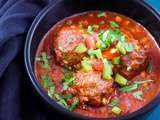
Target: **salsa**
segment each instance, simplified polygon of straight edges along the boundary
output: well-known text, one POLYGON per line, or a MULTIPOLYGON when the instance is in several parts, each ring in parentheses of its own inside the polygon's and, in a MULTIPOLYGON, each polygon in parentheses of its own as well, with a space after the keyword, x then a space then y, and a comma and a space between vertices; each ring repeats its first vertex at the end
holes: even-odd
POLYGON ((35 74, 38 80, 48 95, 50 97, 63 107, 71 111, 87 116, 101 118, 115 117, 127 114, 135 111, 141 108, 152 100, 156 96, 159 91, 160 66, 158 64, 160 58, 159 47, 152 36, 142 25, 127 17, 117 13, 107 11, 103 12, 99 11, 89 11, 91 12, 80 13, 65 19, 59 22, 51 28, 43 38, 37 50, 35 61, 35 74))

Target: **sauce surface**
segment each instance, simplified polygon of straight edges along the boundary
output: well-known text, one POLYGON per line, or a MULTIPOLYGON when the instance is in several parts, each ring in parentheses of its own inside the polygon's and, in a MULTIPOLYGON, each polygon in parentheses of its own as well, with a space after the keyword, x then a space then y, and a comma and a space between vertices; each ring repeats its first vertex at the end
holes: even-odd
POLYGON ((152 100, 156 96, 159 91, 160 73, 160 67, 158 64, 160 57, 159 49, 153 37, 143 26, 131 19, 118 13, 108 12, 91 11, 75 15, 65 19, 59 22, 51 28, 41 41, 36 54, 35 63, 35 73, 38 80, 48 95, 54 100, 65 108, 80 114, 87 116, 101 118, 115 117, 133 112, 141 108, 152 100))

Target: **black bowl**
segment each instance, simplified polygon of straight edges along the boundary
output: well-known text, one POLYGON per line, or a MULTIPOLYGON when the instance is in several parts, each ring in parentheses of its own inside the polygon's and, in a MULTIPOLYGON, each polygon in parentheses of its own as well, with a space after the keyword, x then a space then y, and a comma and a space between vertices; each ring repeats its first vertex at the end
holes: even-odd
MULTIPOLYGON (((143 1, 141 0, 124 0, 115 0, 63 0, 58 0, 57 2, 49 5, 44 9, 40 12, 40 13, 36 18, 31 27, 28 34, 25 46, 25 50, 24 55, 26 68, 29 76, 34 88, 35 88, 37 92, 45 102, 47 106, 50 106, 50 110, 56 110, 65 115, 66 115, 71 118, 78 119, 95 119, 97 120, 97 118, 92 118, 80 115, 69 111, 63 108, 50 98, 44 91, 36 79, 34 72, 34 60, 36 51, 39 44, 42 38, 49 29, 60 20, 66 17, 73 15, 73 14, 91 10, 105 10, 112 11, 123 14, 135 20, 140 23, 148 29, 155 38, 158 44, 160 44, 160 33, 159 35, 160 27, 160 16, 157 11, 156 11, 143 1)), ((160 103, 160 94, 157 94, 157 97, 147 105, 140 109, 135 112, 116 118, 116 119, 120 120, 132 118, 137 116, 149 110, 155 106, 159 103, 160 103)), ((115 118, 107 118, 104 120, 115 120, 115 118)))

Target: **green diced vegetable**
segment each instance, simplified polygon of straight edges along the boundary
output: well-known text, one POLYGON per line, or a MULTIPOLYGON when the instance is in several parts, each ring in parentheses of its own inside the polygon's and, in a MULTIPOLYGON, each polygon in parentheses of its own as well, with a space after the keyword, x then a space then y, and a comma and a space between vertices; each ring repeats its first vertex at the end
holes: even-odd
POLYGON ((117 115, 118 115, 123 111, 118 107, 116 106, 112 108, 111 111, 113 113, 117 115))
POLYGON ((117 105, 120 101, 121 100, 117 97, 113 99, 109 104, 109 106, 113 107, 113 106, 117 105))
POLYGON ((81 61, 82 69, 86 72, 88 72, 92 70, 92 67, 90 61, 86 59, 82 60, 84 61, 81 61))
POLYGON ((116 48, 112 48, 110 51, 110 53, 114 54, 115 52, 116 54, 117 50, 116 48))
POLYGON ((108 61, 107 59, 103 59, 103 64, 104 62, 102 75, 103 79, 109 80, 113 78, 112 77, 111 75, 113 74, 112 70, 112 66, 108 61))
POLYGON ((128 86, 120 88, 119 87, 119 91, 124 92, 128 92, 134 90, 136 90, 138 87, 138 85, 136 84, 128 86))
POLYGON ((115 77, 115 82, 122 86, 128 85, 127 84, 127 79, 125 78, 121 75, 117 73, 115 77))
POLYGON ((92 34, 94 31, 93 32, 93 27, 92 26, 88 26, 87 31, 88 32, 92 34))
POLYGON ((134 92, 133 95, 135 98, 142 101, 143 100, 142 96, 143 92, 141 91, 136 91, 138 92, 134 92))
POLYGON ((96 24, 95 24, 91 27, 96 28, 98 29, 100 26, 96 24))
POLYGON ((62 77, 63 87, 62 89, 65 90, 67 90, 69 85, 71 85, 72 84, 74 79, 73 75, 69 74, 66 75, 62 77))
POLYGON ((99 22, 99 24, 104 24, 106 22, 102 20, 102 21, 99 22))
POLYGON ((83 53, 87 51, 87 50, 86 46, 82 43, 81 43, 76 47, 75 52, 78 53, 83 53))
POLYGON ((148 73, 152 72, 152 68, 153 70, 152 65, 150 62, 147 67, 147 72, 150 72, 148 73))
POLYGON ((155 81, 153 80, 146 80, 142 81, 135 81, 134 83, 139 85, 140 84, 151 82, 155 81))
POLYGON ((115 57, 117 58, 112 59, 112 64, 116 65, 119 64, 120 64, 120 57, 115 57))
POLYGON ((41 52, 40 56, 38 57, 36 57, 36 61, 39 61, 41 64, 43 68, 47 69, 51 68, 49 66, 49 58, 51 57, 47 56, 48 55, 44 52, 41 52))
POLYGON ((62 99, 66 99, 67 100, 71 98, 72 96, 72 94, 59 94, 59 97, 62 99))
POLYGON ((111 27, 116 28, 120 27, 119 26, 118 23, 117 23, 113 21, 109 21, 111 27))
POLYGON ((134 49, 133 45, 130 43, 126 43, 124 47, 127 52, 132 52, 134 49))
POLYGON ((100 49, 95 49, 97 50, 88 50, 88 54, 91 56, 95 56, 99 59, 103 59, 102 54, 100 49))
POLYGON ((68 107, 68 106, 65 100, 64 99, 60 99, 57 103, 61 105, 62 106, 67 109, 68 107))
POLYGON ((45 75, 40 78, 42 79, 44 88, 46 88, 50 87, 54 85, 54 83, 50 81, 50 77, 47 75, 45 75))
POLYGON ((126 50, 122 43, 119 42, 116 47, 120 52, 121 54, 125 55, 126 54, 126 50))
POLYGON ((106 15, 106 13, 104 12, 99 12, 97 15, 98 18, 105 17, 106 15))
POLYGON ((144 89, 146 91, 150 89, 150 87, 149 86, 145 86, 144 89))
POLYGON ((53 93, 54 95, 55 90, 55 86, 53 86, 49 88, 48 91, 48 95, 52 98, 53 93))
POLYGON ((78 98, 75 98, 69 109, 71 111, 73 111, 75 109, 79 102, 78 98))
POLYGON ((100 40, 99 39, 96 43, 96 48, 101 49, 105 49, 106 47, 104 43, 100 40))

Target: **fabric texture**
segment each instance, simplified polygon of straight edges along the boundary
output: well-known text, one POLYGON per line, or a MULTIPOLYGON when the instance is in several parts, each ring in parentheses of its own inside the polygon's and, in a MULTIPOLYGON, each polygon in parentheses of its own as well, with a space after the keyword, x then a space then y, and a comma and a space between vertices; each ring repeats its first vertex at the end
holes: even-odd
MULTIPOLYGON (((24 45, 27 33, 30 26, 37 14, 48 4, 52 1, 52 5, 55 0, 0 0, 0 120, 51 120, 49 119, 57 120, 63 120, 63 116, 56 112, 52 112, 42 105, 38 95, 37 95, 35 91, 31 86, 27 74, 25 70, 23 56, 24 45)), ((156 107, 149 115, 142 116, 139 120, 153 120, 153 115, 156 120, 160 119, 158 112, 160 108, 156 107)), ((64 119, 67 120, 67 118, 64 119)))

